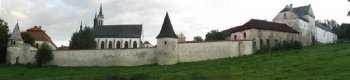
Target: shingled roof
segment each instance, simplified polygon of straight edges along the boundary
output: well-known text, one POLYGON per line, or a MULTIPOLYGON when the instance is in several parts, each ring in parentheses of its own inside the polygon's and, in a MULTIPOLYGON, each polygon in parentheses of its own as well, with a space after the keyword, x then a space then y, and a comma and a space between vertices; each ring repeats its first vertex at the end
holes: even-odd
POLYGON ((332 28, 326 27, 327 26, 320 23, 316 22, 315 24, 317 28, 318 27, 324 30, 329 32, 334 33, 331 29, 332 28))
POLYGON ((35 26, 33 27, 26 30, 28 31, 25 31, 35 39, 33 40, 40 41, 46 41, 52 44, 52 46, 53 44, 55 48, 56 47, 57 49, 57 47, 53 42, 49 36, 45 33, 46 32, 42 30, 41 27, 35 26))
POLYGON ((172 26, 170 19, 168 15, 168 14, 167 12, 162 26, 161 30, 159 34, 156 38, 178 38, 178 37, 175 33, 172 26))
POLYGON ((243 25, 232 28, 222 31, 225 34, 233 33, 245 30, 251 29, 255 29, 270 30, 278 31, 282 32, 297 33, 299 32, 297 31, 285 24, 278 23, 265 21, 263 20, 252 19, 243 25))
POLYGON ((15 40, 22 41, 23 40, 20 33, 20 30, 18 22, 17 22, 14 29, 12 34, 11 35, 9 39, 11 40, 15 40))
MULTIPOLYGON (((302 16, 306 15, 309 15, 314 18, 315 18, 314 14, 313 13, 309 13, 311 12, 309 11, 311 7, 311 5, 305 5, 307 6, 303 6, 292 8, 292 12, 296 14, 298 17, 298 18, 308 22, 310 20, 308 20, 302 16)), ((291 11, 287 8, 291 6, 289 6, 285 7, 283 10, 279 11, 282 12, 291 11)))
POLYGON ((95 29, 96 34, 96 38, 141 38, 142 32, 142 25, 105 25, 101 26, 97 26, 95 29))

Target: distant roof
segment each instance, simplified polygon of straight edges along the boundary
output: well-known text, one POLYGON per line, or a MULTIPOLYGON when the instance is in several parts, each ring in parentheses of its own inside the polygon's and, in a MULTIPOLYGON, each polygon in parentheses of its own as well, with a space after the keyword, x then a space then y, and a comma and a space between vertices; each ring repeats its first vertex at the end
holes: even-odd
MULTIPOLYGON (((298 17, 299 18, 305 21, 310 22, 308 20, 303 17, 303 15, 309 15, 314 18, 315 17, 313 13, 309 13, 311 12, 309 11, 311 7, 311 5, 305 5, 307 6, 302 6, 293 8, 292 12, 296 14, 298 17)), ((285 7, 284 9, 279 12, 282 12, 289 11, 288 7, 285 7)))
POLYGON ((144 44, 151 44, 147 41, 145 41, 144 44))
POLYGON ((35 39, 33 40, 40 41, 47 41, 53 45, 57 48, 57 47, 53 42, 49 36, 45 33, 46 32, 42 30, 41 27, 40 25, 40 27, 36 26, 33 27, 26 30, 28 31, 25 31, 35 39))
POLYGON ((163 24, 160 32, 156 38, 178 38, 178 37, 175 33, 173 29, 173 27, 171 23, 170 19, 168 15, 168 13, 166 13, 166 16, 165 16, 163 24))
POLYGON ((104 26, 99 26, 95 27, 96 37, 97 38, 141 38, 142 30, 142 25, 102 25, 104 26))
POLYGON ((329 26, 328 28, 327 26, 317 22, 315 22, 316 27, 318 27, 324 30, 329 32, 334 33, 329 26))
POLYGON ((270 30, 278 31, 283 32, 298 33, 298 31, 297 31, 285 24, 278 23, 266 21, 264 20, 251 19, 251 20, 246 23, 243 25, 235 27, 222 31, 225 34, 233 33, 245 30, 251 29, 255 29, 270 30))

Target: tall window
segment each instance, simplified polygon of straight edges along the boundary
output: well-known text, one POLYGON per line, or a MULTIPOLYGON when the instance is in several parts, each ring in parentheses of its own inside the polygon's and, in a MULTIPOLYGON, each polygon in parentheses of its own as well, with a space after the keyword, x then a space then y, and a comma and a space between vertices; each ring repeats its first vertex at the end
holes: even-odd
POLYGON ((260 45, 260 51, 263 47, 263 39, 260 39, 260 43, 259 41, 260 45))
POLYGON ((105 44, 103 40, 101 43, 101 49, 104 49, 104 44, 105 44))
POLYGON ((246 37, 246 33, 244 31, 243 36, 245 40, 246 37))
POLYGON ((286 19, 286 13, 284 13, 284 19, 286 19))
POLYGON ((121 42, 119 41, 117 41, 116 46, 117 48, 121 48, 121 42))
POLYGON ((237 38, 236 34, 235 36, 234 34, 234 40, 238 39, 237 38))
POLYGON ((128 43, 129 42, 125 41, 124 46, 124 48, 128 48, 128 43))
POLYGON ((109 45, 108 48, 111 49, 112 47, 112 41, 109 41, 109 45))
POLYGON ((133 48, 137 48, 137 42, 135 40, 133 43, 133 48))
POLYGON ((267 48, 270 49, 270 43, 269 39, 266 40, 267 48))

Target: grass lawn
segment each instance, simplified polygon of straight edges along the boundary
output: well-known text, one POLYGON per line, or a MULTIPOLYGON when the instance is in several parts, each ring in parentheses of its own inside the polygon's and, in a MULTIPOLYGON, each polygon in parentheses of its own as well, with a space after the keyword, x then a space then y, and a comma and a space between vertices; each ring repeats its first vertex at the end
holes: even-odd
POLYGON ((263 54, 257 54, 235 58, 221 59, 208 61, 188 63, 181 63, 174 65, 168 66, 150 65, 134 67, 55 67, 53 66, 36 68, 28 67, 24 65, 0 65, 0 80, 18 80, 16 79, 25 80, 72 80, 70 79, 79 80, 101 80, 109 78, 113 75, 119 75, 129 80, 132 76, 137 75, 153 80, 229 80, 350 80, 350 43, 338 43, 334 44, 306 47, 299 50, 294 50, 274 52, 267 52, 263 54))

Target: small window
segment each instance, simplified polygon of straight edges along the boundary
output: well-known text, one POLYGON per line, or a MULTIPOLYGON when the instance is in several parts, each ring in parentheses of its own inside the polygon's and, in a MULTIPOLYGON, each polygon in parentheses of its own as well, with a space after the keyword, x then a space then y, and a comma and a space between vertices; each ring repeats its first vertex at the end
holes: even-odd
POLYGON ((237 38, 236 34, 235 36, 234 34, 234 40, 238 39, 237 38))
POLYGON ((168 42, 164 41, 164 45, 168 44, 166 43, 168 42))
POLYGON ((244 31, 243 36, 245 40, 246 37, 246 33, 244 31))
POLYGON ((286 13, 284 13, 284 19, 286 19, 286 13))

